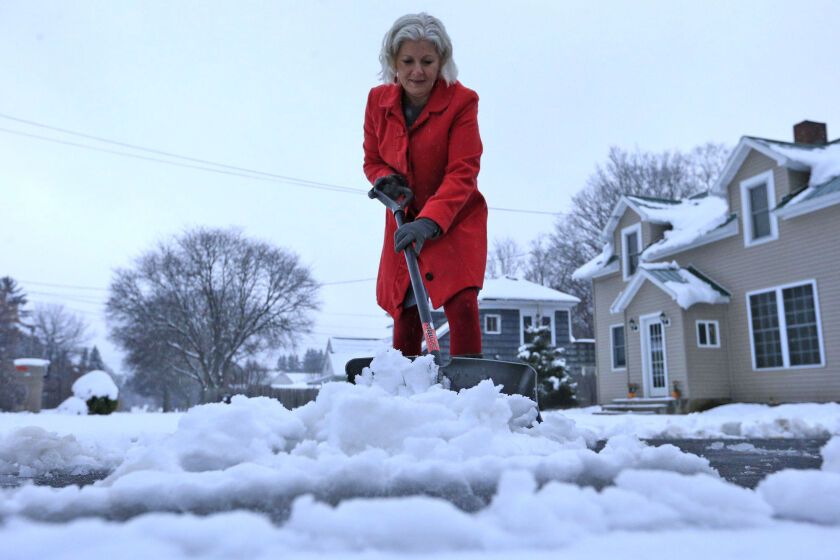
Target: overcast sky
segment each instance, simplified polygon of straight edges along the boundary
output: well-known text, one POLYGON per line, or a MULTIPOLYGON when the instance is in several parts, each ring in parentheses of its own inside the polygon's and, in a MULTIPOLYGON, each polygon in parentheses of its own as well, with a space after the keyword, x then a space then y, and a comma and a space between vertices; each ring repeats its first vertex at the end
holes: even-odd
POLYGON ((485 147, 479 185, 490 205, 489 240, 511 236, 523 246, 555 223, 551 215, 506 212, 500 208, 562 212, 612 146, 649 151, 686 150, 709 141, 734 145, 743 134, 790 140, 792 124, 804 119, 827 122, 831 139, 840 131, 839 1, 500 2, 370 1, 172 2, 0 0, 0 274, 15 277, 35 302, 60 302, 85 316, 108 364, 119 369, 119 351, 107 342, 102 306, 114 268, 125 267, 156 243, 195 225, 238 227, 250 236, 295 250, 324 285, 315 335, 300 346, 323 347, 328 335, 381 336, 387 321, 375 305, 374 285, 385 211, 362 195, 368 186, 361 170, 362 118, 368 89, 378 83, 378 53, 383 33, 402 14, 424 10, 443 19, 452 38, 461 81, 481 95, 479 122, 485 147), (177 161, 20 122, 8 117, 233 166, 354 189, 353 193, 319 190, 288 183, 211 172, 81 148, 66 143, 177 161))

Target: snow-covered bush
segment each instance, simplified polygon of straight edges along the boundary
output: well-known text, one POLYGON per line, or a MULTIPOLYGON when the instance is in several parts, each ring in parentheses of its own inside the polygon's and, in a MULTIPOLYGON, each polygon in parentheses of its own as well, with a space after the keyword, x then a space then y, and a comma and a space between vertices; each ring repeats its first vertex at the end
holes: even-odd
POLYGON ((546 326, 529 327, 527 332, 534 337, 530 342, 520 347, 518 357, 529 364, 536 370, 538 379, 537 388, 540 409, 549 409, 576 406, 577 402, 575 395, 576 384, 572 382, 565 368, 565 361, 562 356, 563 350, 550 345, 551 337, 550 328, 546 326))
POLYGON ((74 396, 87 403, 88 414, 98 414, 107 415, 117 410, 119 389, 107 372, 100 370, 94 370, 82 376, 74 382, 72 389, 74 396))
POLYGON ((88 406, 85 401, 75 396, 70 396, 58 406, 57 411, 62 414, 73 415, 88 415, 88 406))

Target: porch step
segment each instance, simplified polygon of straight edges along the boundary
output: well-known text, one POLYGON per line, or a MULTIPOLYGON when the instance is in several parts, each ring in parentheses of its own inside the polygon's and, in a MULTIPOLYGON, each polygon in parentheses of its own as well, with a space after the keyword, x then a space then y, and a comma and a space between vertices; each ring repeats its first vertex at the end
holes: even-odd
POLYGON ((620 414, 624 413, 647 414, 657 414, 669 412, 676 399, 669 397, 661 398, 617 398, 612 400, 612 404, 602 405, 602 412, 608 414, 620 414))

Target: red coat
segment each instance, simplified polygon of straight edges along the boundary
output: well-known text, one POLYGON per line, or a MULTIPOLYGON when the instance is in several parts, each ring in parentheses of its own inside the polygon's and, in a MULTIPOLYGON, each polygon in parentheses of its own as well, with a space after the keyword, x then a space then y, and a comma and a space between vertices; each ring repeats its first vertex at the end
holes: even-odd
MULTIPOLYGON (((431 219, 441 227, 442 235, 425 243, 418 261, 433 305, 439 307, 463 288, 483 286, 487 248, 487 205, 477 186, 482 146, 477 122, 478 98, 476 93, 457 82, 449 86, 439 78, 425 107, 408 131, 402 109, 402 88, 397 84, 382 85, 371 89, 367 104, 364 128, 364 172, 371 183, 381 176, 398 173, 406 177, 415 197, 407 211, 408 219, 423 217, 431 219)), ((395 218, 386 210, 386 223, 376 291, 378 304, 393 317, 398 317, 410 281, 404 255, 394 252, 395 218)))

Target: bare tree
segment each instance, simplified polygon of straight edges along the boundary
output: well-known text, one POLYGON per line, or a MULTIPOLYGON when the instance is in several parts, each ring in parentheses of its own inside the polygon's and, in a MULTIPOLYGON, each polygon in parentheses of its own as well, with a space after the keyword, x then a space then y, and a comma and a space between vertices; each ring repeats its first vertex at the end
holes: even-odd
POLYGON ((721 144, 709 143, 691 150, 688 154, 668 151, 658 154, 635 151, 630 152, 614 147, 610 149, 606 163, 597 166, 584 188, 573 197, 570 210, 556 221, 553 232, 532 244, 526 277, 532 280, 576 296, 582 300, 574 312, 574 330, 577 336, 586 337, 593 335, 591 286, 589 281, 577 281, 572 278, 572 273, 600 252, 603 245, 601 234, 615 206, 623 195, 634 195, 672 199, 678 199, 709 191, 722 170, 730 150, 721 144))
POLYGON ((88 338, 86 322, 79 316, 68 311, 64 306, 57 304, 44 304, 36 306, 32 317, 35 335, 43 346, 43 357, 54 362, 61 354, 73 355, 81 352, 81 348, 86 342, 88 338))
POLYGON ((174 239, 141 256, 132 269, 118 270, 110 288, 107 313, 112 326, 111 337, 128 352, 128 364, 148 369, 156 367, 194 380, 203 390, 229 387, 235 364, 266 349, 287 345, 311 328, 310 313, 318 308, 317 295, 318 285, 295 254, 266 243, 247 239, 238 231, 199 228, 174 239))
POLYGON ((269 368, 261 363, 253 359, 248 359, 240 366, 234 367, 233 381, 233 385, 239 388, 246 389, 250 387, 263 386, 267 385, 271 376, 269 368))
POLYGON ((505 237, 503 238, 496 238, 488 255, 486 272, 486 276, 490 278, 508 277, 515 277, 524 269, 527 252, 522 249, 512 237, 505 237))

